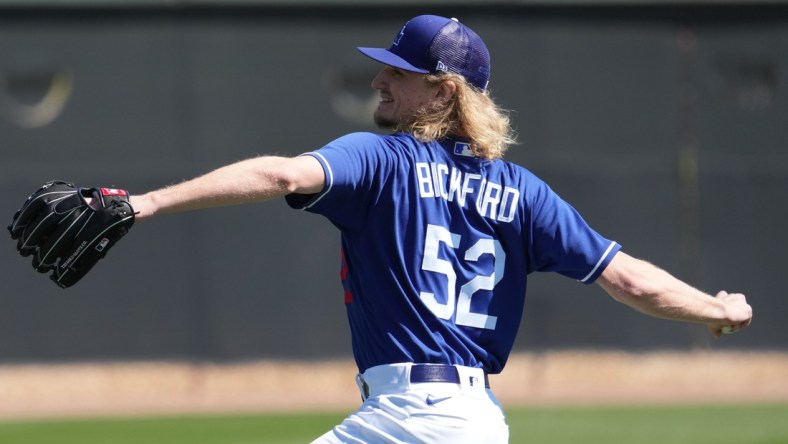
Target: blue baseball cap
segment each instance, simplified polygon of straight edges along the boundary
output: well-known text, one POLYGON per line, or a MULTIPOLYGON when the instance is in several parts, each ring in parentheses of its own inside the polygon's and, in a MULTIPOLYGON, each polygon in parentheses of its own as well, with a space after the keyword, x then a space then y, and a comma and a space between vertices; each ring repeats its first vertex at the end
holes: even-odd
POLYGON ((461 75, 472 85, 481 90, 486 90, 490 76, 490 57, 488 49, 480 37, 472 30, 455 19, 432 15, 421 15, 412 19, 405 24, 388 49, 378 48, 358 47, 357 49, 368 57, 381 63, 408 71, 425 74, 438 74, 442 72, 449 72, 461 75))

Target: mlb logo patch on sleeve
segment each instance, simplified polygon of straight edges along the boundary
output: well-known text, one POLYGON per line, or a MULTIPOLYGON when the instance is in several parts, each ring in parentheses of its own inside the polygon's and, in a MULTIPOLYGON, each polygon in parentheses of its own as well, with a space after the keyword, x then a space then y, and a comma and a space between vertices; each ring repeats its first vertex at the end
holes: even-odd
POLYGON ((467 157, 474 157, 474 154, 469 143, 459 142, 455 142, 454 149, 454 154, 467 157))

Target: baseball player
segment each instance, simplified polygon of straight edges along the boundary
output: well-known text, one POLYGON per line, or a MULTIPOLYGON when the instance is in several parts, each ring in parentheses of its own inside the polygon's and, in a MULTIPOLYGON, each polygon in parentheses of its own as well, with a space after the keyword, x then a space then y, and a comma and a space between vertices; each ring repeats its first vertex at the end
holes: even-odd
POLYGON ((504 152, 514 141, 506 113, 499 109, 489 95, 490 61, 488 49, 476 33, 455 19, 423 14, 408 21, 396 35, 390 48, 357 48, 382 66, 371 85, 381 97, 373 119, 387 134, 351 133, 298 157, 257 157, 231 164, 194 179, 129 199, 140 221, 161 214, 285 197, 289 206, 326 217, 341 233, 341 276, 352 338, 352 350, 359 370, 357 381, 363 402, 359 408, 315 443, 506 443, 509 435, 504 413, 489 387, 488 376, 503 371, 519 327, 530 272, 553 271, 586 284, 597 283, 615 299, 652 316, 705 324, 715 337, 749 326, 753 312, 742 294, 721 291, 714 296, 697 290, 653 265, 625 254, 619 244, 594 231, 575 210, 529 170, 501 159, 504 152))

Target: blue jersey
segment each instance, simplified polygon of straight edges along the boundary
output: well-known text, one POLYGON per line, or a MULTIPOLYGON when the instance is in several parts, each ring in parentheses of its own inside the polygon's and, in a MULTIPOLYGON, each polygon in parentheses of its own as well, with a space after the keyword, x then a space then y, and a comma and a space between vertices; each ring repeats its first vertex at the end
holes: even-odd
POLYGON ((522 319, 528 274, 537 271, 553 271, 585 283, 593 283, 621 246, 595 233, 571 206, 556 195, 544 182, 521 166, 502 160, 491 161, 474 157, 467 143, 457 139, 422 143, 409 134, 379 135, 368 133, 354 133, 340 138, 311 153, 324 167, 326 182, 323 191, 314 195, 289 195, 286 200, 292 206, 326 216, 341 232, 342 262, 341 275, 352 339, 354 357, 361 373, 371 366, 402 362, 455 364, 481 368, 490 373, 499 373, 506 363, 522 319))

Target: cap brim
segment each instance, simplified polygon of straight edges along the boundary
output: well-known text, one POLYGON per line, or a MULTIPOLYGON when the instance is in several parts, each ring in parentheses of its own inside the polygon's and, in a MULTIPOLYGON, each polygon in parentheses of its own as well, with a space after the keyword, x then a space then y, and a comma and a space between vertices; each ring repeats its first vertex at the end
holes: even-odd
POLYGON ((387 49, 383 48, 376 48, 358 47, 357 49, 363 54, 372 59, 378 62, 408 71, 424 74, 430 73, 429 71, 424 69, 418 68, 409 63, 402 58, 393 53, 387 49))

